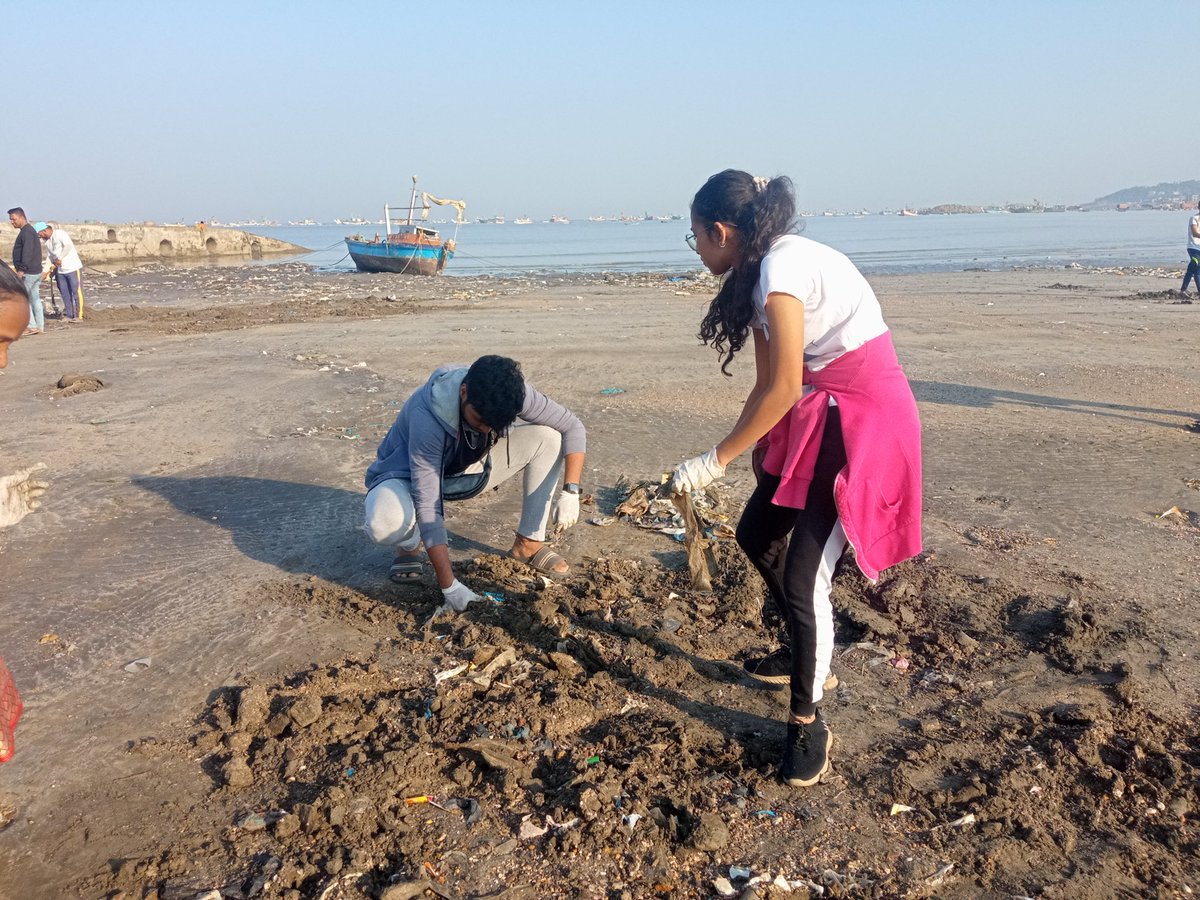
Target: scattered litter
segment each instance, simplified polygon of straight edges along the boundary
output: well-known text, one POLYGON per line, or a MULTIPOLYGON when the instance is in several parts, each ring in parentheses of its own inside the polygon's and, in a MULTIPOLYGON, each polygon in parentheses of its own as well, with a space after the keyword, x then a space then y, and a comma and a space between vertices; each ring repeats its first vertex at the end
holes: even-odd
POLYGON ((613 524, 616 520, 615 517, 607 516, 598 516, 590 519, 589 523, 595 526, 606 527, 613 524))
POLYGON ((896 655, 888 661, 891 666, 899 671, 907 671, 910 666, 910 661, 906 658, 899 655, 896 655))
POLYGON ((933 886, 937 886, 944 882, 954 867, 953 863, 942 866, 937 872, 925 879, 927 884, 933 886))
POLYGON ((487 591, 481 595, 485 598, 498 605, 504 604, 506 600, 505 596, 502 593, 487 591))
POLYGON ((128 663, 123 667, 125 672, 136 674, 147 669, 151 666, 152 661, 151 657, 144 657, 132 661, 128 663))
POLYGON ((463 663, 450 669, 435 673, 435 682, 439 683, 449 679, 455 677, 468 669, 469 663, 463 663))
POLYGON ((49 644, 53 644, 57 645, 62 643, 61 638, 55 633, 44 633, 39 639, 37 643, 41 645, 49 644))
POLYGON ((602 395, 615 395, 625 393, 624 389, 619 388, 615 387, 611 387, 600 390, 599 393, 602 395))
POLYGON ((537 825, 530 821, 530 817, 526 816, 522 820, 518 833, 518 838, 522 840, 527 840, 543 836, 550 828, 537 825))
POLYGON ((413 805, 426 804, 431 802, 432 798, 426 795, 420 795, 416 796, 405 798, 405 805, 413 805))
POLYGON ((973 824, 976 822, 976 818, 973 813, 969 813, 949 823, 948 827, 963 827, 967 825, 973 824))
POLYGON ((454 809, 458 809, 462 811, 466 825, 470 826, 479 821, 482 815, 482 810, 480 804, 476 800, 468 798, 449 798, 440 807, 447 810, 454 809))
POLYGON ((773 819, 778 817, 778 813, 776 811, 769 809, 754 811, 753 816, 761 818, 771 818, 773 819))
POLYGON ((715 891, 722 897, 731 897, 735 895, 737 891, 728 879, 722 876, 713 880, 712 884, 715 891))
POLYGON ((600 763, 600 756, 594 755, 589 757, 584 761, 588 765, 594 765, 600 763))
POLYGON ((891 807, 890 814, 892 817, 902 813, 911 812, 915 810, 915 808, 910 806, 898 803, 893 803, 891 807))
POLYGON ((1172 506, 1171 508, 1155 516, 1156 519, 1161 519, 1169 517, 1182 517, 1183 513, 1178 506, 1172 506))
POLYGON ((729 877, 732 881, 743 880, 749 880, 752 874, 750 868, 735 866, 731 866, 729 869, 729 877))
POLYGON ((623 824, 631 830, 633 830, 638 822, 644 817, 637 813, 630 813, 622 817, 623 824))

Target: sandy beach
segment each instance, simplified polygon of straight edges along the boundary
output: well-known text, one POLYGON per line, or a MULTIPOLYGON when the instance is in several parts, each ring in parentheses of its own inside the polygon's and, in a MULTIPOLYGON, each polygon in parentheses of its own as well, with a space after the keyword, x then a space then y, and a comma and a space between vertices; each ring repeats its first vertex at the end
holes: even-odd
MULTIPOLYGON (((651 479, 724 436, 753 381, 752 353, 739 358, 729 379, 694 336, 714 280, 653 275, 427 279, 323 273, 290 264, 186 269, 147 265, 114 276, 87 274, 88 320, 16 343, 0 380, 0 474, 44 461, 51 484, 42 508, 1 534, 0 647, 27 704, 13 761, 0 767, 0 898, 224 898, 717 897, 724 877, 742 897, 1071 897, 1182 897, 1200 889, 1200 514, 1200 305, 1179 302, 1174 278, 1072 269, 872 277, 921 410, 925 445, 925 554, 870 585, 849 569, 836 588, 838 687, 823 706, 835 739, 831 775, 802 792, 774 780, 787 690, 764 690, 741 675, 741 660, 763 646, 761 585, 731 543, 718 546, 721 569, 712 595, 689 593, 682 544, 623 520, 601 528, 588 519, 614 515, 625 483, 651 479), (363 473, 401 403, 438 364, 494 352, 518 358, 532 383, 579 414, 589 430, 584 517, 555 546, 575 564, 571 580, 550 587, 504 561, 520 500, 514 484, 449 509, 452 555, 464 581, 505 599, 431 620, 440 598, 430 575, 417 587, 387 581, 388 554, 361 535, 363 473), (102 390, 64 395, 54 385, 65 373, 95 374, 102 390), (748 887, 731 865, 766 879, 748 887)), ((723 480, 723 507, 735 521, 753 480, 745 458, 723 480)))

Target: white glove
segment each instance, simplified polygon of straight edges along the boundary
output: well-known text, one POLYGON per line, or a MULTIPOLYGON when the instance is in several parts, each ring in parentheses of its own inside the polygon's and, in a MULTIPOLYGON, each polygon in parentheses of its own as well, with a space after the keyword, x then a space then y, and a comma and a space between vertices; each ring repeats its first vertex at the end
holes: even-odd
POLYGON ((28 514, 40 506, 40 497, 49 486, 47 482, 32 479, 33 473, 45 469, 45 464, 39 463, 34 466, 0 478, 0 527, 16 524, 28 514))
POLYGON ((471 602, 480 600, 479 596, 459 581, 455 579, 450 587, 441 589, 446 603, 456 612, 462 612, 471 602))
POLYGON ((676 466, 673 472, 670 484, 671 493, 680 494, 701 490, 715 480, 724 476, 726 469, 718 461, 716 447, 703 454, 685 461, 676 466))
POLYGON ((563 490, 559 494, 553 507, 551 521, 561 529, 570 528, 578 522, 580 511, 580 495, 563 490))

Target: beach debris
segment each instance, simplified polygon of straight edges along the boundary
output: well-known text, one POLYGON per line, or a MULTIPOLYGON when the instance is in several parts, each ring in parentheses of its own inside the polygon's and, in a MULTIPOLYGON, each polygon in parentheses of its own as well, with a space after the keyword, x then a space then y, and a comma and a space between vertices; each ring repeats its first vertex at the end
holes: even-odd
POLYGON ((925 879, 926 883, 932 886, 936 886, 942 884, 950 874, 954 867, 952 862, 941 867, 937 872, 925 879))
POLYGON ((518 832, 518 838, 521 840, 528 840, 543 836, 549 831, 548 827, 540 826, 530 821, 531 816, 527 815, 522 820, 518 832))
POLYGON ((910 661, 906 658, 898 654, 888 660, 890 665, 899 671, 907 671, 910 666, 910 661))
POLYGON ((914 807, 898 803, 893 803, 891 807, 889 815, 893 817, 902 813, 911 812, 915 810, 914 807))
POLYGON ((672 495, 672 500, 684 522, 686 532, 685 539, 692 590, 710 592, 712 588, 712 578, 717 572, 716 560, 708 538, 702 530, 690 493, 672 495))
POLYGON ((957 827, 965 827, 965 826, 976 823, 976 818, 973 813, 969 813, 949 823, 946 827, 954 828, 957 827))
POLYGON ((622 816, 622 823, 632 831, 638 822, 644 817, 636 812, 622 816))
POLYGON ((53 645, 60 645, 64 642, 57 633, 50 632, 52 633, 45 633, 38 639, 37 644, 42 645, 50 644, 53 645))
POLYGON ((125 665, 123 668, 125 672, 135 674, 149 668, 152 663, 152 657, 146 657, 133 660, 125 665))
POLYGON ((405 805, 409 806, 427 804, 433 801, 429 795, 415 795, 417 796, 408 797, 404 799, 405 805))
POLYGON ((606 527, 613 524, 616 520, 616 517, 607 516, 598 516, 590 519, 589 521, 593 526, 606 527))
POLYGON ((741 880, 750 880, 752 872, 749 868, 736 866, 730 866, 728 873, 730 880, 734 881, 741 880))
POLYGON ((484 598, 498 605, 503 605, 506 601, 506 597, 501 593, 497 592, 485 591, 482 595, 484 598))
POLYGON ((713 880, 712 884, 715 891, 722 897, 730 897, 735 896, 738 892, 727 878, 720 876, 713 880))
POLYGON ((435 682, 440 683, 456 676, 462 673, 468 669, 469 663, 462 663, 460 665, 435 673, 435 682))
POLYGON ((479 821, 482 815, 482 809, 478 801, 470 798, 449 798, 439 807, 446 810, 457 809, 462 811, 465 823, 468 827, 479 821))
MULTIPOLYGON (((616 488, 626 497, 613 512, 617 518, 626 518, 639 528, 658 531, 686 544, 687 525, 684 517, 670 496, 664 493, 665 475, 658 481, 644 481, 632 483, 622 477, 616 488)), ((734 538, 734 530, 728 523, 729 517, 723 510, 725 502, 716 485, 703 490, 689 493, 688 497, 697 521, 698 531, 707 542, 734 538)))
POLYGON ((602 395, 615 395, 625 393, 624 389, 616 387, 609 387, 598 391, 602 395))

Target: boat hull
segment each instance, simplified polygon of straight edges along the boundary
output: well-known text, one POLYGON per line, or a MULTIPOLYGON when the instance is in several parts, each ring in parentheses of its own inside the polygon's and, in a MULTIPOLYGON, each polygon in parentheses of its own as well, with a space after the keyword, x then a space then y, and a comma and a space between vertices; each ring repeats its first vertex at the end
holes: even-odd
POLYGON ((438 275, 453 256, 454 250, 446 244, 383 242, 370 242, 346 238, 346 244, 351 258, 360 272, 382 272, 429 276, 438 275))

